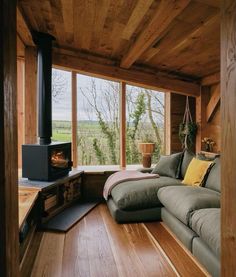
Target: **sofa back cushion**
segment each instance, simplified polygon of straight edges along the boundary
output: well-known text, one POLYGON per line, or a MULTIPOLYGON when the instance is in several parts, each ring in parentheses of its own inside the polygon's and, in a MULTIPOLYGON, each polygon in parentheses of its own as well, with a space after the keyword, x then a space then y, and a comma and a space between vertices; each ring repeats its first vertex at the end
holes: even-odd
POLYGON ((205 186, 206 188, 214 190, 219 192, 221 191, 220 172, 220 157, 218 157, 214 160, 214 164, 211 169, 206 180, 205 186))
POLYGON ((151 173, 159 174, 161 176, 165 176, 174 178, 178 178, 179 176, 179 165, 181 161, 182 157, 182 152, 180 153, 178 153, 166 156, 161 156, 157 164, 151 173))
POLYGON ((183 155, 183 159, 182 160, 180 174, 181 172, 180 176, 181 174, 180 178, 184 179, 187 169, 190 163, 195 156, 196 155, 188 150, 185 150, 183 155))

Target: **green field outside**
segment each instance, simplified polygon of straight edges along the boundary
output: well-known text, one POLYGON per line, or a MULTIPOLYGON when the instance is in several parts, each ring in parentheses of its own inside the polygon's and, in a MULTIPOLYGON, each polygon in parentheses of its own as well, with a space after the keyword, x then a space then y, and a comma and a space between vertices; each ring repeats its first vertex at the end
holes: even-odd
MULTIPOLYGON (((101 130, 98 122, 94 121, 78 121, 78 161, 79 165, 91 165, 108 164, 112 164, 108 143, 107 139, 101 130), (95 139, 100 150, 100 155, 94 146, 94 141, 95 139)), ((58 141, 67 142, 71 141, 71 122, 67 121, 53 121, 53 138, 52 136, 53 141, 58 141)), ((118 165, 119 163, 119 135, 115 138, 115 142, 114 149, 115 147, 116 159, 118 165)), ((133 163, 141 163, 141 155, 137 152, 137 158, 133 163)), ((151 128, 147 124, 146 128, 147 130, 151 128)), ((156 158, 154 154, 153 161, 155 163, 156 158)))

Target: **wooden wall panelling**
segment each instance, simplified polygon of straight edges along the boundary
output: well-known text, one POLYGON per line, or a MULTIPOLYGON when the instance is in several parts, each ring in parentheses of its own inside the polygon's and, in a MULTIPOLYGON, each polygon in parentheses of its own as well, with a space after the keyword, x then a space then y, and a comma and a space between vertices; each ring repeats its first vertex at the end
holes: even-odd
POLYGON ((216 112, 218 107, 220 103, 220 86, 219 84, 214 87, 213 86, 213 90, 211 94, 211 97, 207 105, 206 112, 206 116, 207 122, 211 121, 214 116, 215 112, 216 112))
POLYGON ((37 53, 35 48, 28 45, 25 49, 25 96, 24 111, 25 119, 24 117, 25 129, 25 143, 29 144, 38 142, 37 141, 37 53))
POLYGON ((22 166, 22 144, 24 144, 24 77, 24 60, 18 58, 17 61, 17 109, 18 135, 18 168, 21 168, 22 166))
POLYGON ((221 185, 221 276, 223 277, 236 276, 236 265, 235 261, 236 241, 236 200, 236 127, 235 120, 236 86, 235 78, 236 74, 236 62, 235 58, 236 54, 236 4, 235 0, 222 0, 222 7, 221 30, 221 105, 222 139, 221 146, 222 150, 221 185))
MULTIPOLYGON (((185 113, 186 96, 180 95, 173 93, 171 93, 171 120, 170 118, 171 124, 171 141, 170 152, 173 153, 182 151, 182 146, 179 137, 179 126, 182 121, 183 121, 184 111, 185 113)), ((191 97, 190 96, 189 101, 189 102, 191 113, 193 120, 195 120, 195 98, 191 97)))
POLYGON ((125 168, 126 166, 126 83, 122 82, 120 84, 120 125, 120 164, 121 168, 125 168))
POLYGON ((215 85, 210 87, 202 87, 202 91, 201 96, 196 98, 196 117, 198 125, 198 128, 196 144, 196 152, 203 150, 205 150, 202 141, 203 137, 208 137, 212 139, 215 143, 213 147, 213 152, 220 152, 221 148, 220 146, 221 136, 220 110, 220 105, 218 104, 215 109, 209 120, 206 119, 210 116, 207 115, 211 113, 209 108, 212 107, 212 101, 214 101, 210 99, 215 99, 215 93, 217 93, 217 99, 219 99, 219 85, 215 85))
POLYGON ((76 168, 78 164, 78 160, 77 143, 77 76, 76 72, 72 71, 71 75, 72 80, 71 84, 72 84, 72 122, 72 153, 73 167, 75 167, 76 168))
POLYGON ((215 143, 213 147, 213 152, 217 152, 215 153, 221 152, 221 138, 222 134, 221 127, 221 121, 220 117, 221 111, 220 106, 219 106, 216 111, 214 116, 210 122, 206 124, 205 134, 207 138, 208 137, 212 138, 215 143))
POLYGON ((106 181, 108 177, 112 174, 116 172, 117 171, 109 171, 105 172, 86 172, 83 174, 82 181, 82 193, 83 199, 92 200, 103 200, 103 188, 106 181))
POLYGON ((199 153, 202 149, 202 134, 201 130, 202 120, 202 107, 201 103, 202 101, 202 97, 200 96, 196 98, 196 122, 198 126, 197 134, 196 139, 196 152, 199 153))
POLYGON ((1 43, 0 52, 0 126, 1 124, 0 133, 0 191, 0 217, 1 221, 0 228, 0 240, 1 244, 0 251, 0 267, 1 277, 10 276, 19 277, 19 234, 18 211, 18 183, 17 160, 17 87, 16 40, 16 1, 10 1, 0 0, 0 39, 1 43))

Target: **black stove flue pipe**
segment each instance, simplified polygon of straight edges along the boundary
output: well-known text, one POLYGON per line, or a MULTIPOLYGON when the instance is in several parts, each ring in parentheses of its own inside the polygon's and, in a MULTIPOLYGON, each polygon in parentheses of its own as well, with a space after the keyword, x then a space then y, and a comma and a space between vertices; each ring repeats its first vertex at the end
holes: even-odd
POLYGON ((48 34, 37 32, 33 32, 32 34, 35 45, 36 43, 38 54, 38 113, 38 128, 39 144, 42 145, 51 143, 52 129, 52 87, 51 83, 52 77, 52 42, 54 39, 54 37, 48 34))

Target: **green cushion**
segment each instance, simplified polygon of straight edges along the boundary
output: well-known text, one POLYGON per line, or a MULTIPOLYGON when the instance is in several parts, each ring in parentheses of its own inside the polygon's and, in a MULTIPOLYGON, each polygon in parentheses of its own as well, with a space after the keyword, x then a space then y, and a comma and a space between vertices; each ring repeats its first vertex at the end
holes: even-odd
POLYGON ((178 178, 179 177, 178 174, 179 165, 181 161, 183 153, 181 152, 182 153, 178 153, 166 156, 161 156, 160 159, 155 167, 152 172, 153 173, 158 174, 161 176, 165 176, 174 178, 178 178))
POLYGON ((191 216, 191 213, 196 210, 206 208, 220 208, 220 193, 206 188, 201 187, 183 186, 173 186, 171 187, 167 187, 161 188, 158 192, 158 197, 161 202, 169 212, 170 212, 186 225, 189 225, 189 221, 191 216))
POLYGON ((209 209, 202 209, 194 212, 191 218, 190 222, 190 226, 209 247, 219 258, 220 256, 220 209, 218 208, 211 208, 209 209))
POLYGON ((118 223, 133 222, 155 221, 159 221, 161 218, 161 207, 157 207, 145 209, 130 211, 121 210, 117 207, 112 198, 109 198, 107 202, 108 207, 110 212, 112 216, 118 223))
POLYGON ((221 184, 220 167, 220 159, 219 157, 214 160, 214 164, 211 169, 206 180, 205 187, 216 191, 220 192, 221 188, 221 184))
POLYGON ((158 189, 164 186, 170 186, 183 185, 179 180, 167 177, 161 177, 159 178, 142 180, 138 181, 130 181, 118 184, 117 186, 112 189, 111 194, 113 200, 118 208, 122 210, 130 210, 143 209, 155 207, 162 206, 157 196, 158 189))
POLYGON ((181 166, 181 177, 183 180, 186 173, 188 167, 193 157, 194 158, 195 156, 196 155, 188 150, 185 150, 183 156, 181 166))

